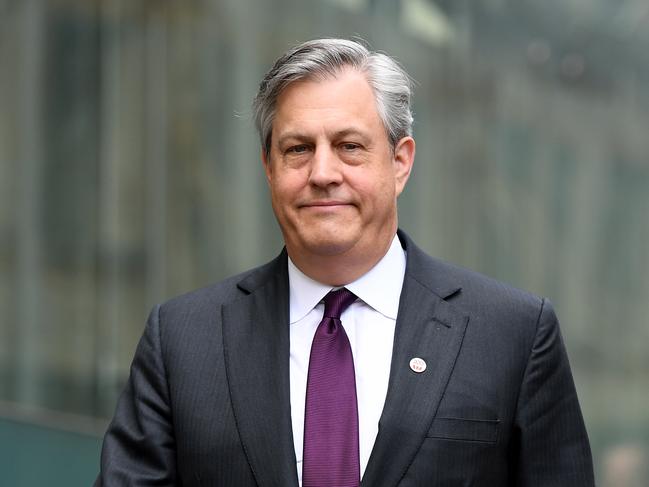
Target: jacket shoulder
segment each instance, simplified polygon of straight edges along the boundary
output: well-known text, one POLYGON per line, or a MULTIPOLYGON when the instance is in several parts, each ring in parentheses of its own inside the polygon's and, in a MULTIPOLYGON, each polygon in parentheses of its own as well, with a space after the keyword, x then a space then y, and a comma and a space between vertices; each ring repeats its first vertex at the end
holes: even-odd
POLYGON ((540 306, 544 298, 526 290, 517 287, 511 284, 473 270, 451 263, 430 257, 431 260, 435 261, 435 266, 447 275, 460 286, 463 293, 471 295, 477 298, 483 298, 495 303, 507 303, 523 305, 531 305, 536 307, 540 306))
POLYGON ((407 253, 407 264, 406 275, 414 279, 444 300, 474 316, 480 316, 492 318, 508 316, 512 317, 517 316, 527 322, 536 322, 543 307, 550 306, 548 300, 535 294, 483 274, 429 255, 415 245, 411 240, 406 237, 404 247, 407 253))

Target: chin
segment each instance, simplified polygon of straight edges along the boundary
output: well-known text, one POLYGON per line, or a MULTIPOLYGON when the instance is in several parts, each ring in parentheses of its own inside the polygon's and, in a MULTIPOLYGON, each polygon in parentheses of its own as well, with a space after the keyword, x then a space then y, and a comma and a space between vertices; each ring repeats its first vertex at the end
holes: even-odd
POLYGON ((350 237, 344 237, 337 234, 334 238, 330 235, 323 236, 308 236, 303 239, 303 247, 310 253, 314 255, 333 256, 343 254, 353 247, 356 242, 356 240, 350 237))

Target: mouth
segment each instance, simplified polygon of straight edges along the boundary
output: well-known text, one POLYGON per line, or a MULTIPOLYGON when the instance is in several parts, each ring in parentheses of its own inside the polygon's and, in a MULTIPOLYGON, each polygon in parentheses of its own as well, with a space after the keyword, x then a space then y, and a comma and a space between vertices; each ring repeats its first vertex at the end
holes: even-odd
POLYGON ((321 201, 312 201, 305 203, 299 205, 300 208, 309 208, 326 210, 329 209, 335 209, 341 207, 345 207, 352 206, 352 204, 348 202, 344 201, 332 200, 325 200, 321 201))

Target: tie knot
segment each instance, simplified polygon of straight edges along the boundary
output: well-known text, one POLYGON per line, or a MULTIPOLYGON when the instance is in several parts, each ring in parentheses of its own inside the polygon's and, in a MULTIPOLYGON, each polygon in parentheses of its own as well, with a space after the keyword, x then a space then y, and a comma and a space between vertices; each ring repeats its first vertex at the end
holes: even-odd
POLYGON ((324 313, 324 317, 339 319, 344 310, 352 304, 356 300, 356 296, 352 292, 345 288, 341 288, 330 292, 324 297, 324 302, 325 308, 324 313))

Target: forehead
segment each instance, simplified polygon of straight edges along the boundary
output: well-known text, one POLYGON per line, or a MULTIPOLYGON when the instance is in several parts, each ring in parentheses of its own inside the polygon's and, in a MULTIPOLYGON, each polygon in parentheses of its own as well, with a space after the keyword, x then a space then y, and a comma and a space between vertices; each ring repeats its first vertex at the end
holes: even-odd
POLYGON ((365 75, 355 69, 347 69, 334 76, 318 79, 309 79, 296 81, 288 85, 278 97, 273 125, 273 139, 280 136, 282 132, 292 131, 308 132, 318 130, 340 130, 341 125, 360 126, 369 131, 384 129, 379 116, 374 93, 365 75))

